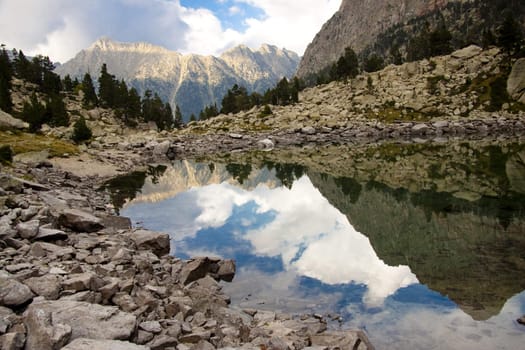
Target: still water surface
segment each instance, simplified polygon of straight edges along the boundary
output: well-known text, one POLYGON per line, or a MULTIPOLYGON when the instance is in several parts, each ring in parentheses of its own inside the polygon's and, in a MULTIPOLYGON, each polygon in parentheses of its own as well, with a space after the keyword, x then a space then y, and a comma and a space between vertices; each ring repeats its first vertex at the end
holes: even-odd
POLYGON ((270 153, 217 161, 178 161, 167 167, 153 168, 146 174, 135 174, 125 180, 133 185, 127 189, 111 187, 117 205, 124 204, 120 214, 130 217, 135 225, 171 233, 173 255, 184 258, 203 255, 237 259, 237 273, 233 283, 224 285, 225 292, 231 296, 233 307, 247 307, 295 313, 311 312, 342 316, 334 327, 365 329, 377 349, 517 349, 524 345, 525 328, 515 321, 525 312, 525 146, 515 144, 471 144, 412 147, 393 145, 351 153, 346 149, 330 149, 325 152, 347 156, 330 158, 326 154, 293 156, 270 153))

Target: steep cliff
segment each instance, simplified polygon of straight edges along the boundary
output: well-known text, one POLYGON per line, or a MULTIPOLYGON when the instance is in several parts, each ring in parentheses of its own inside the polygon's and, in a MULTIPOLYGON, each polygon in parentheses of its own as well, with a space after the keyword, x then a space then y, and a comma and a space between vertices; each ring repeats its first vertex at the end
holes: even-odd
POLYGON ((339 58, 346 47, 350 46, 357 52, 361 51, 381 33, 394 25, 425 14, 442 7, 450 1, 448 0, 343 0, 340 8, 328 22, 324 24, 322 28, 307 48, 299 67, 297 75, 302 77, 318 71, 339 58))
MULTIPOLYGON (((344 0, 339 10, 323 27, 308 47, 300 64, 297 75, 304 79, 328 67, 342 55, 346 47, 354 48, 362 60, 372 54, 376 54, 383 58, 386 63, 399 63, 427 57, 425 45, 435 45, 434 39, 439 41, 442 33, 451 34, 450 40, 444 45, 450 50, 458 49, 471 44, 482 46, 497 44, 498 34, 503 22, 510 17, 525 30, 525 5, 524 1, 482 0, 418 0, 388 1, 372 0, 363 1, 351 0, 344 0), (436 34, 433 40, 432 33, 436 34)), ((440 52, 429 56, 444 54, 440 52)))

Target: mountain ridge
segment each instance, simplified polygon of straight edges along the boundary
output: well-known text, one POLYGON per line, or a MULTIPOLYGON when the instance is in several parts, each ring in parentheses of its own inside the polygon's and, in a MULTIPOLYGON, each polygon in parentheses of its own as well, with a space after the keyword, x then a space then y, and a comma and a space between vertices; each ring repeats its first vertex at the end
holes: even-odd
POLYGON ((226 51, 218 57, 210 55, 184 54, 151 44, 142 42, 134 43, 122 43, 103 37, 79 53, 72 59, 57 67, 55 71, 63 77, 67 75, 81 78, 86 72, 90 72, 95 80, 103 63, 107 64, 108 71, 118 79, 122 79, 129 85, 136 88, 141 95, 147 90, 158 93, 162 99, 180 107, 186 122, 191 114, 197 115, 207 105, 220 104, 222 98, 234 84, 245 86, 249 91, 263 92, 285 76, 289 78, 295 73, 300 58, 296 53, 264 43, 259 50, 254 50, 244 46, 237 46, 226 51))

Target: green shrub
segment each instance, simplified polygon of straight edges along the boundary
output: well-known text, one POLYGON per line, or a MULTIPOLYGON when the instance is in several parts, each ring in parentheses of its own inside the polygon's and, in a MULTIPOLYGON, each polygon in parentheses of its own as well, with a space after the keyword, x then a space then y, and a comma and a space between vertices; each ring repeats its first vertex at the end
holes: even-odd
POLYGON ((263 117, 268 116, 273 114, 273 113, 269 105, 266 104, 263 109, 259 114, 260 117, 263 117))
POLYGON ((11 163, 13 159, 13 152, 10 146, 8 145, 2 145, 4 146, 0 146, 0 164, 6 165, 11 163))
POLYGON ((76 143, 81 143, 81 142, 89 140, 92 136, 92 132, 87 125, 85 120, 82 116, 74 125, 74 130, 72 138, 76 143))

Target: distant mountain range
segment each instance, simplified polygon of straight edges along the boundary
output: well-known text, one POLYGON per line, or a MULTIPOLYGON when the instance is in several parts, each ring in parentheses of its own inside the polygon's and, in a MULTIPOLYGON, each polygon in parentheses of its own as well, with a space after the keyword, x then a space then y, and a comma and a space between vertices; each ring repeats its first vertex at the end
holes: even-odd
POLYGON ((56 68, 56 72, 63 77, 68 74, 72 77, 81 78, 88 71, 96 81, 103 63, 107 63, 108 71, 118 79, 123 79, 129 86, 133 86, 142 94, 148 89, 158 94, 164 100, 179 106, 186 122, 192 114, 198 115, 204 107, 215 103, 219 106, 224 95, 235 83, 245 87, 250 91, 264 92, 266 89, 274 87, 275 83, 284 77, 290 78, 295 74, 300 58, 295 52, 265 44, 255 51, 243 45, 228 50, 219 57, 190 54, 184 55, 161 47, 146 43, 120 43, 107 38, 101 38, 88 48, 80 52, 72 59, 56 68))

